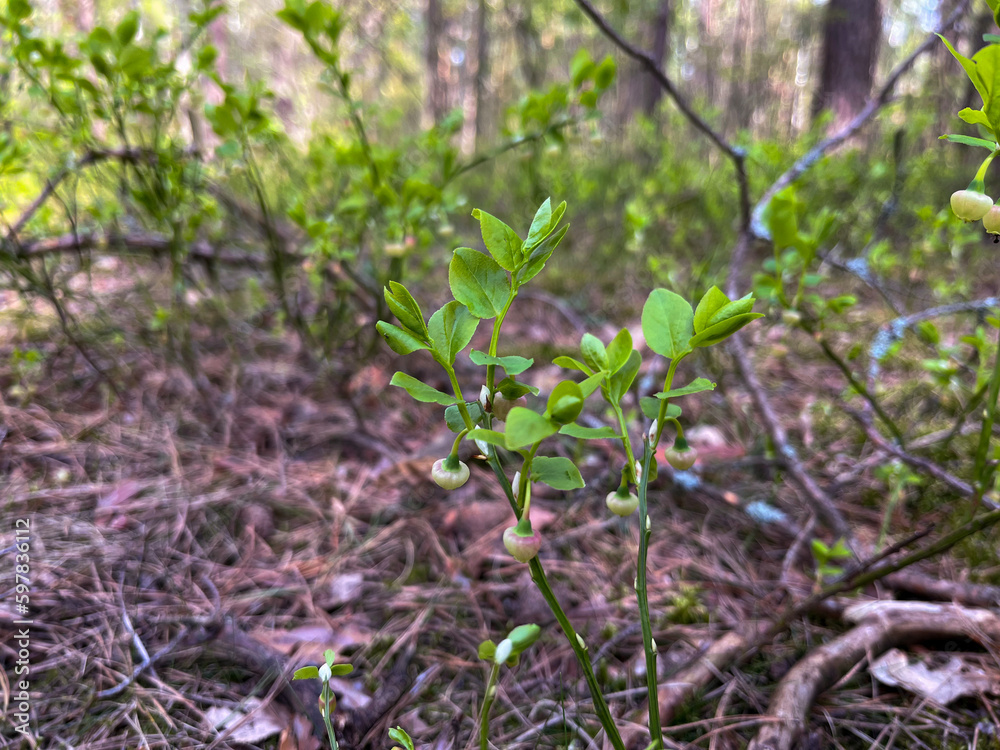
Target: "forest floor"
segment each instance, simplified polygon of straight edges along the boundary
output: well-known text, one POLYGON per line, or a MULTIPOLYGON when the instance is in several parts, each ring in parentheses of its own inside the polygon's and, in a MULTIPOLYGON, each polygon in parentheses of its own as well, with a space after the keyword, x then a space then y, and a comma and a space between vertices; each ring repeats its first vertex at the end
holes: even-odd
MULTIPOLYGON (((315 682, 285 683, 295 667, 321 663, 328 647, 355 667, 352 676, 334 679, 345 746, 391 747, 386 728, 402 725, 421 747, 449 750, 473 743, 488 667, 476 657, 481 640, 500 640, 514 625, 536 622, 544 635, 501 680, 490 737, 496 747, 586 747, 599 729, 576 661, 524 566, 505 553, 500 536, 514 519, 483 463, 472 458, 472 482, 449 494, 430 481, 430 467, 452 444, 439 407, 415 403, 387 382, 397 368, 433 379, 427 361, 398 359, 377 343, 372 356, 348 347, 322 364, 308 356, 295 335, 268 325, 228 323, 207 303, 192 318, 183 347, 136 310, 123 284, 119 298, 78 347, 59 332, 52 315, 30 323, 10 306, 0 342, 0 480, 8 570, 16 519, 30 519, 31 728, 39 747, 133 748, 315 748, 315 682)), ((767 450, 748 395, 722 354, 696 364, 720 389, 684 406, 700 456, 694 484, 664 467, 652 487, 649 595, 664 684, 724 634, 771 617, 816 584, 809 543, 814 535, 831 544, 767 450)), ((609 517, 603 498, 616 484, 623 456, 611 442, 595 441, 573 454, 588 484, 579 491, 535 495, 532 520, 545 537, 542 559, 570 618, 587 643, 613 711, 634 746, 643 747, 644 660, 633 587, 638 540, 636 518, 609 517)), ((874 543, 884 522, 885 487, 866 470, 884 458, 841 418, 817 413, 811 405, 836 382, 832 369, 778 323, 766 322, 751 331, 761 373, 810 472, 830 490, 858 538, 874 543)), ((809 747, 997 747, 995 697, 983 693, 943 706, 877 682, 863 659, 811 708, 809 747)), ((801 614, 763 648, 754 649, 676 711, 665 731, 668 747, 742 748, 761 726, 775 685, 803 655, 845 631, 841 601, 824 614, 801 614)), ((542 297, 528 302, 509 326, 539 362, 572 351, 580 340, 573 311, 542 297)), ((14 610, 6 597, 0 609, 3 710, 16 710, 14 610)), ((919 652, 961 659, 966 668, 997 674, 995 658, 969 638, 919 652)), ((949 516, 918 514, 903 498, 889 518, 891 542, 949 516)), ((971 565, 963 556, 946 555, 924 564, 923 573, 947 581, 969 580, 971 565)), ((877 585, 855 593, 867 598, 893 598, 891 589, 877 585)), ((27 747, 7 723, 0 746, 27 747)), ((554 367, 540 374, 542 391, 557 378, 554 367)))

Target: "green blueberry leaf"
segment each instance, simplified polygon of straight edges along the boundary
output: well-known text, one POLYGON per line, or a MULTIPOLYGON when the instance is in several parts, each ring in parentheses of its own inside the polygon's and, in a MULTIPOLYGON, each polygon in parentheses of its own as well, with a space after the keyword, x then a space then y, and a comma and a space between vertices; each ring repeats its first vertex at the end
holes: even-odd
POLYGON ((595 390, 601 386, 603 381, 608 375, 608 370, 600 370, 579 383, 579 387, 584 399, 590 396, 595 390))
POLYGON ((445 406, 455 404, 457 400, 454 396, 442 392, 403 372, 395 372, 389 384, 405 389, 415 400, 425 403, 437 403, 445 406))
POLYGON ((572 381, 566 380, 559 383, 554 387, 547 401, 546 416, 559 425, 565 424, 575 421, 582 410, 585 397, 580 385, 572 381))
POLYGON ((115 35, 119 43, 123 47, 128 44, 134 39, 139 27, 139 14, 133 10, 127 13, 119 24, 115 27, 115 35))
POLYGON ((453 364, 457 355, 468 345, 479 323, 479 318, 475 316, 462 304, 454 300, 445 305, 432 315, 428 323, 428 330, 431 341, 432 352, 441 363, 453 364))
POLYGON ((729 318, 713 325, 693 337, 690 341, 691 347, 707 347, 715 344, 727 338, 755 319, 763 317, 762 313, 746 313, 729 318))
POLYGON ((502 394, 506 398, 512 400, 528 394, 538 395, 539 391, 537 387, 526 384, 512 379, 508 377, 499 382, 496 387, 502 394))
POLYGON ((403 750, 415 750, 414 744, 408 733, 400 727, 397 726, 388 730, 388 737, 403 746, 403 750))
POLYGON ((584 48, 580 48, 575 54, 571 61, 570 69, 572 84, 575 88, 579 88, 593 73, 596 67, 588 50, 584 48))
POLYGON ((475 365, 483 366, 492 364, 502 367, 508 375, 517 375, 529 369, 533 364, 534 360, 515 355, 501 356, 493 356, 474 349, 470 351, 470 359, 475 365))
POLYGON ((979 93, 984 103, 989 99, 989 94, 978 74, 976 68, 976 63, 958 52, 944 36, 938 34, 939 38, 943 41, 949 51, 961 65, 969 78, 979 93))
POLYGON ((670 359, 677 359, 690 352, 691 348, 689 343, 693 334, 693 310, 688 302, 675 293, 664 289, 655 289, 650 294, 644 306, 641 319, 643 332, 650 349, 654 352, 670 359))
POLYGON ((502 221, 480 209, 475 209, 471 215, 480 221, 482 237, 485 245, 490 254, 502 268, 513 273, 521 263, 523 256, 522 248, 523 244, 516 232, 502 221))
POLYGON ((971 124, 977 124, 989 128, 993 127, 992 126, 985 112, 981 110, 975 110, 971 108, 965 108, 958 112, 958 116, 964 121, 971 124))
POLYGON ((527 250, 533 248, 547 236, 552 224, 552 219, 551 200, 547 198, 538 209, 533 219, 524 245, 527 250))
POLYGON ((478 657, 486 661, 491 662, 494 660, 496 649, 496 644, 491 640, 485 640, 478 646, 478 657))
POLYGON ((506 447, 506 439, 504 433, 492 430, 478 428, 471 431, 467 434, 466 439, 473 440, 479 440, 486 443, 502 447, 506 447))
POLYGON ((608 358, 605 347, 601 341, 595 336, 589 333, 585 333, 582 337, 580 347, 582 356, 585 363, 593 370, 609 369, 608 358))
POLYGON ((293 674, 293 680, 304 679, 313 679, 318 678, 318 667, 314 666, 308 666, 297 669, 293 674))
POLYGON ((384 288, 384 297, 391 311, 397 318, 403 326, 418 336, 428 337, 428 333, 421 309, 416 301, 404 286, 394 281, 389 281, 389 288, 384 288))
POLYGON ((586 427, 575 423, 571 423, 560 427, 559 433, 578 439, 621 439, 622 436, 617 433, 614 429, 608 426, 596 427, 598 428, 586 427))
POLYGON ((694 317, 693 325, 695 333, 699 333, 707 327, 709 319, 720 309, 730 302, 729 298, 716 286, 712 286, 703 296, 697 306, 694 317))
POLYGON ((663 392, 656 393, 654 398, 664 400, 706 391, 715 390, 716 384, 704 378, 697 378, 688 385, 683 387, 663 392))
POLYGON ((584 487, 585 483, 576 466, 570 459, 563 457, 552 457, 536 456, 532 463, 531 471, 533 480, 541 482, 559 490, 565 490, 576 489, 584 487))
POLYGON ((509 413, 505 428, 506 447, 512 451, 538 442, 557 432, 559 426, 546 417, 524 407, 514 407, 509 413))
POLYGON ((353 666, 350 664, 336 664, 331 667, 331 676, 345 676, 349 674, 353 671, 353 666))
POLYGON ((630 388, 640 368, 641 362, 641 356, 639 352, 633 349, 624 365, 610 378, 608 391, 612 403, 619 403, 630 388))
POLYGON ((616 373, 628 360, 632 351, 632 339, 630 333, 627 329, 623 328, 619 332, 609 344, 606 349, 607 364, 606 367, 611 374, 616 373))
MULTIPOLYGON (((457 405, 452 405, 445 408, 445 420, 448 427, 453 433, 458 433, 465 429, 466 426, 457 405)), ((484 412, 481 402, 477 401, 467 401, 466 406, 471 418, 476 425, 482 417, 484 412)))
POLYGON ((517 274, 518 283, 522 284, 527 282, 541 271, 554 250, 560 243, 569 229, 568 223, 541 242, 532 250, 517 274))
POLYGON ((391 349, 398 354, 405 355, 420 350, 429 350, 430 347, 418 339, 410 332, 402 329, 392 324, 380 320, 376 325, 377 330, 383 337, 391 349))
POLYGON ((566 369, 574 369, 582 372, 589 376, 593 374, 592 370, 584 364, 573 358, 566 356, 560 356, 553 359, 553 364, 566 369))
MULTIPOLYGON (((652 397, 644 397, 640 399, 640 406, 644 415, 650 419, 657 419, 659 415, 660 400, 652 397)), ((681 408, 677 405, 670 402, 667 406, 666 418, 677 418, 681 416, 682 412, 681 408)))
POLYGON ((496 317, 506 306, 511 291, 510 282, 506 273, 497 262, 490 257, 470 248, 458 248, 454 252, 449 268, 449 283, 454 298, 466 306, 478 318, 488 319, 496 317))
POLYGON ((797 220, 797 210, 798 202, 795 197, 794 188, 790 187, 783 190, 773 197, 764 211, 764 220, 772 236, 775 246, 780 250, 792 247, 796 247, 799 243, 799 234, 797 220))
POLYGON ((608 54, 598 66, 594 76, 595 86, 598 90, 606 89, 614 80, 616 72, 616 63, 612 57, 608 54))
POLYGON ((729 319, 752 311, 755 300, 750 294, 742 298, 728 302, 714 313, 707 322, 706 328, 729 319))
POLYGON ((939 136, 939 139, 964 145, 981 147, 991 151, 998 146, 995 142, 985 139, 958 134, 946 134, 939 136))
POLYGON ((1000 126, 1000 45, 990 44, 979 49, 972 58, 977 74, 987 93, 984 97, 984 111, 992 130, 996 132, 1000 126))

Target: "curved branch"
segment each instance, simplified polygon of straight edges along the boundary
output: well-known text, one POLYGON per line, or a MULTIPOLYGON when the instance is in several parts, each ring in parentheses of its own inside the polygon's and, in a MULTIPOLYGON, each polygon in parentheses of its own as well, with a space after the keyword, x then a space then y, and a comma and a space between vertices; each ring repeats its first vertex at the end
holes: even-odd
POLYGON ((828 151, 841 144, 852 136, 888 102, 895 87, 902 75, 913 66, 917 59, 939 41, 937 35, 949 29, 968 9, 969 0, 963 0, 939 28, 927 36, 915 51, 895 67, 879 90, 856 116, 838 132, 822 140, 799 159, 772 184, 754 206, 752 214, 751 230, 756 237, 766 240, 770 240, 770 234, 763 224, 762 217, 763 213, 775 195, 796 180, 810 168, 828 151))
POLYGON ((848 608, 844 616, 858 623, 853 629, 812 651, 792 668, 781 682, 772 698, 768 713, 775 721, 763 724, 756 737, 749 746, 751 750, 791 750, 807 729, 809 712, 816 698, 866 657, 870 660, 890 648, 929 639, 944 638, 973 638, 988 647, 1000 636, 1000 616, 988 610, 963 608, 956 605, 889 601, 868 603, 848 608))
POLYGON ((713 144, 733 162, 738 182, 740 210, 740 231, 746 231, 750 224, 749 186, 745 168, 746 151, 730 143, 693 109, 681 95, 673 83, 660 68, 659 64, 652 54, 635 46, 623 38, 588 0, 576 0, 577 4, 582 10, 609 39, 626 54, 640 63, 654 78, 673 101, 684 116, 695 128, 705 134, 713 144))

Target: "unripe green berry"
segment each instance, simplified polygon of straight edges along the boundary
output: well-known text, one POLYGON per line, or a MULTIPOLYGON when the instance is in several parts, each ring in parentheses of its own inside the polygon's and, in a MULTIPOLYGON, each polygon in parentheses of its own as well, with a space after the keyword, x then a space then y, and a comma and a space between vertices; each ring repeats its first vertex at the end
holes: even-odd
POLYGON ((432 467, 431 476, 434 482, 443 488, 449 490, 457 489, 463 485, 468 481, 470 475, 470 471, 467 465, 461 461, 455 460, 456 468, 448 468, 446 464, 449 462, 449 458, 444 458, 436 461, 432 467))
POLYGON ((667 460, 674 469, 684 471, 690 469, 696 461, 698 456, 696 450, 689 447, 678 447, 676 441, 674 446, 666 451, 666 456, 667 460))
POLYGON ((984 227, 988 233, 996 234, 1000 234, 1000 205, 993 205, 982 219, 984 227))
POLYGON ((606 504, 609 510, 616 515, 624 517, 633 513, 638 508, 639 500, 635 493, 630 493, 625 490, 621 489, 617 491, 609 493, 606 498, 606 504))
POLYGON ((518 531, 518 526, 513 526, 506 529, 503 535, 504 544, 509 553, 519 562, 526 563, 536 556, 541 547, 542 541, 541 535, 537 531, 533 531, 527 536, 522 536, 518 531))
POLYGON ((992 199, 983 193, 966 189, 954 192, 950 200, 952 209, 956 216, 965 221, 978 221, 984 217, 994 204, 992 199))
POLYGON ((494 398, 492 408, 493 415, 498 419, 502 421, 506 421, 511 409, 515 407, 526 407, 527 401, 524 396, 514 399, 508 399, 498 392, 494 398))

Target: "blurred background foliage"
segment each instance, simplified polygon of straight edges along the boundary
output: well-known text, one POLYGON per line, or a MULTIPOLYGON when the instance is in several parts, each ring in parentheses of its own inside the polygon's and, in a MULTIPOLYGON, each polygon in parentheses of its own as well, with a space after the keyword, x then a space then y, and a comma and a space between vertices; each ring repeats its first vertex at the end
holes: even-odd
MULTIPOLYGON (((195 299, 220 308, 230 320, 250 315, 295 327, 313 352, 330 354, 345 344, 370 353, 374 318, 382 314, 381 288, 389 279, 426 280, 432 296, 454 246, 479 244, 470 209, 481 205, 500 217, 524 215, 548 195, 568 202, 573 229, 544 282, 573 305, 609 318, 632 314, 650 286, 663 284, 693 296, 722 278, 736 233, 737 189, 730 163, 681 116, 648 73, 619 53, 570 0, 373 2, 345 4, 253 2, 197 3, 8 0, 1 15, 4 55, 0 72, 0 207, 5 237, 0 258, 5 288, 49 301, 68 326, 76 296, 89 294, 93 259, 109 255, 123 263, 154 256, 170 269, 169 289, 148 285, 148 324, 184 359, 188 309, 195 299)), ((609 4, 601 10, 625 38, 650 51, 693 106, 725 137, 746 150, 753 198, 832 128, 842 124, 885 76, 956 4, 927 2, 647 0, 609 4), (823 58, 838 43, 830 21, 846 7, 879 32, 845 50, 849 58, 872 56, 848 84, 828 81, 823 58), (859 91, 845 109, 829 96, 838 85, 859 91)), ((919 60, 875 122, 798 181, 797 193, 806 223, 823 208, 834 217, 823 251, 865 260, 890 288, 930 301, 976 294, 969 264, 981 244, 975 230, 961 228, 947 213, 947 195, 963 181, 973 155, 935 139, 957 125, 950 115, 974 96, 971 86, 957 86, 956 64, 942 46, 919 60)), ((951 37, 969 53, 990 22, 985 3, 964 15, 951 37)), ((97 303, 85 325, 101 330, 102 311, 97 303)))

